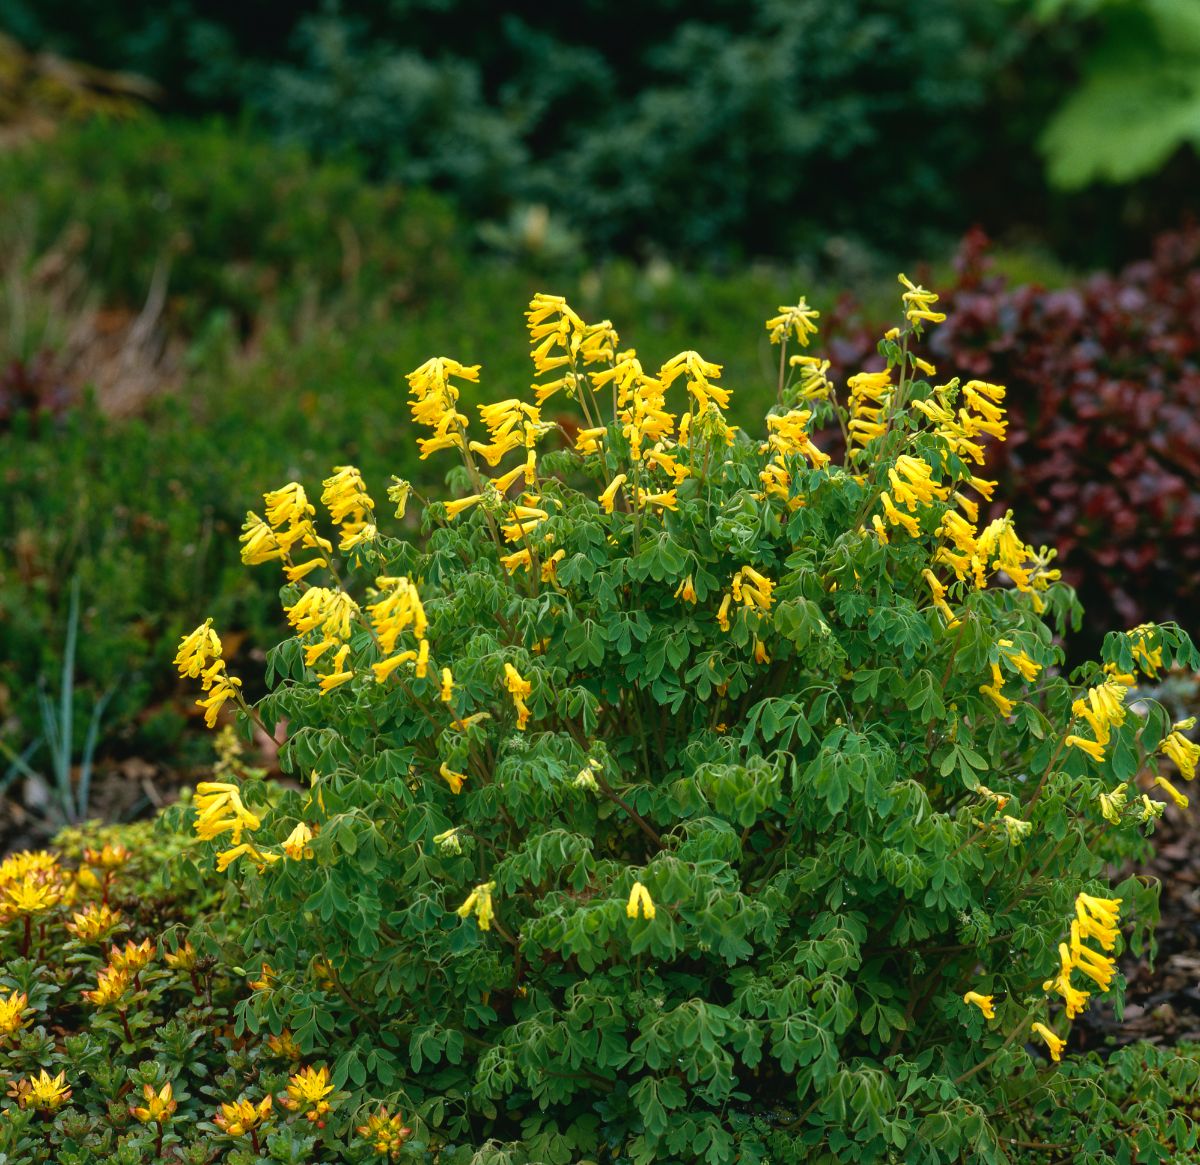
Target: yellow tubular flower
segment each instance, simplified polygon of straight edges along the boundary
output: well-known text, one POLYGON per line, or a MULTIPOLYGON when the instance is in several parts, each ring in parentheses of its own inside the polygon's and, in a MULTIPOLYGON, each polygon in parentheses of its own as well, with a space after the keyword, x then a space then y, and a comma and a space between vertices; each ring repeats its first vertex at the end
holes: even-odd
POLYGON ((1100 793, 1098 799, 1100 803, 1102 816, 1112 824, 1117 825, 1121 823, 1121 814, 1127 802, 1126 792, 1127 784, 1123 782, 1116 787, 1111 793, 1100 793))
POLYGON ((726 594, 723 598, 717 614, 717 620, 721 630, 727 633, 730 629, 729 612, 732 601, 732 594, 726 594))
POLYGON ((1031 832, 1033 827, 1031 822, 1021 820, 1008 815, 1003 815, 1000 820, 1007 834, 1010 845, 1019 845, 1031 832))
POLYGON ((288 858, 299 861, 313 858, 313 852, 310 844, 313 837, 313 831, 303 822, 299 822, 281 845, 288 858))
POLYGON ((1085 938, 1093 938, 1100 942, 1103 948, 1110 951, 1114 948, 1118 935, 1120 908, 1123 900, 1099 898, 1082 892, 1076 896, 1076 920, 1079 925, 1079 933, 1085 938))
POLYGON ((1183 735, 1181 729, 1191 729, 1195 723, 1195 717, 1173 725, 1173 730, 1164 740, 1160 746, 1160 752, 1174 762, 1183 777, 1188 781, 1196 777, 1197 764, 1200 759, 1200 747, 1183 735))
POLYGON ((1056 1062, 1061 1062, 1062 1052, 1066 1046, 1066 1041, 1058 1036, 1041 1022, 1032 1024, 1032 1031, 1044 1040, 1052 1060, 1056 1062))
POLYGON ((454 679, 450 667, 443 667, 441 670, 441 677, 440 698, 443 703, 450 703, 453 698, 454 679))
POLYGON ((635 881, 630 893, 626 908, 627 916, 632 919, 637 918, 640 912, 641 917, 648 920, 654 919, 656 912, 656 908, 645 885, 639 881, 635 881))
POLYGON ((932 305, 938 301, 938 295, 912 283, 903 273, 897 277, 907 290, 901 295, 906 311, 906 317, 910 324, 918 324, 926 321, 936 323, 944 322, 946 315, 932 311, 932 305))
POLYGON ((1071 941, 1070 952, 1073 967, 1094 981, 1102 993, 1108 991, 1116 972, 1116 964, 1113 959, 1093 951, 1082 943, 1079 924, 1076 920, 1071 927, 1071 941))
POLYGON ((693 579, 690 574, 679 585, 674 593, 674 597, 679 598, 683 601, 693 605, 697 602, 697 598, 693 583, 693 579))
POLYGON ((526 698, 532 694, 532 684, 523 678, 511 663, 504 663, 505 686, 509 693, 516 698, 526 698))
POLYGON ((447 764, 443 762, 440 766, 439 773, 449 786, 452 793, 458 795, 461 791, 463 783, 467 778, 467 774, 457 772, 449 768, 447 764))
POLYGON ((315 516, 315 509, 308 501, 304 488, 299 482, 289 482, 280 489, 263 494, 267 522, 272 527, 277 529, 283 526, 293 526, 315 516))
POLYGON ((229 782, 201 782, 197 784, 194 804, 197 814, 195 829, 201 840, 211 841, 226 831, 232 832, 234 844, 238 843, 243 829, 256 830, 262 825, 260 819, 243 805, 238 787, 229 782))
POLYGON ((286 555, 287 549, 280 541, 275 532, 262 518, 252 512, 247 512, 239 540, 242 544, 241 559, 245 565, 255 565, 282 558, 286 555))
POLYGON ((1010 716, 1015 705, 1014 701, 1003 695, 1001 689, 1004 681, 997 663, 993 662, 991 666, 992 674, 992 680, 990 684, 981 685, 979 691, 989 697, 996 705, 1003 717, 1010 716))
POLYGON ((460 918, 465 919, 474 913, 480 930, 486 931, 490 929, 491 923, 494 918, 494 911, 492 897, 492 892, 495 888, 495 881, 490 881, 476 886, 468 897, 456 911, 460 918))
POLYGON ((628 480, 625 474, 618 474, 614 478, 600 495, 599 499, 604 512, 609 514, 613 512, 617 490, 628 480))
POLYGON ((994 996, 981 994, 974 991, 969 991, 962 996, 964 1004, 977 1006, 986 1020, 991 1020, 995 1018, 994 1003, 994 996))
POLYGON ((1070 952, 1066 943, 1059 943, 1060 969, 1057 977, 1046 981, 1042 986, 1045 992, 1055 991, 1061 995, 1066 1005, 1066 1014, 1068 1019, 1073 1019, 1086 1009, 1089 997, 1087 993, 1076 988, 1071 984, 1070 976, 1074 966, 1070 952))
POLYGON ((1186 809, 1189 803, 1189 798, 1185 795, 1179 792, 1173 784, 1164 777, 1158 776, 1154 781, 1155 785, 1161 788, 1167 793, 1178 808, 1182 809, 1186 809))
POLYGON ((819 311, 809 308, 805 298, 801 298, 795 306, 782 305, 778 307, 779 315, 766 321, 765 326, 772 344, 779 344, 786 341, 790 336, 795 338, 802 347, 807 347, 810 336, 816 334, 818 330, 817 326, 813 321, 819 317, 819 311))
POLYGON ((1103 762, 1105 758, 1103 747, 1096 742, 1076 735, 1068 735, 1064 742, 1066 746, 1076 748, 1085 752, 1097 762, 1103 762))
POLYGON ((218 872, 224 872, 229 866, 242 857, 246 857, 256 864, 260 871, 281 860, 279 855, 260 850, 251 843, 242 843, 217 855, 216 868, 218 872))

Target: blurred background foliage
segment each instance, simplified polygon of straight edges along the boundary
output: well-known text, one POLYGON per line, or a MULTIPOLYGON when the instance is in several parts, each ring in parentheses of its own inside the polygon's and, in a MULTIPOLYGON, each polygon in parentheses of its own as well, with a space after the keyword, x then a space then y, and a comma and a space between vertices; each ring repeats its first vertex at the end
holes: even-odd
POLYGON ((1195 571, 1200 430, 1195 423, 1200 250, 1188 234, 1152 248, 1154 236, 1183 224, 1195 202, 1200 33, 1188 0, 694 0, 645 0, 636 17, 603 0, 556 7, 475 0, 299 1, 260 9, 228 0, 0 0, 0 546, 0 743, 24 751, 42 735, 37 692, 59 676, 72 580, 82 595, 73 695, 80 725, 105 694, 101 758, 195 756, 192 698, 175 687, 168 664, 181 629, 213 615, 251 685, 277 617, 271 573, 240 567, 236 534, 264 489, 353 460, 381 492, 390 473, 435 485, 408 432, 403 374, 435 352, 485 364, 480 398, 515 395, 530 383, 519 315, 534 289, 563 292, 586 317, 609 317, 651 364, 691 346, 724 363, 741 423, 758 417, 774 394, 775 360, 761 321, 802 294, 825 313, 825 341, 843 372, 870 360, 874 335, 894 321, 897 267, 951 292, 940 362, 1010 383, 1019 439, 997 465, 1028 534, 1057 541, 1093 612, 1072 649, 1077 656, 1114 622, 1187 609, 1181 571, 1195 571), (983 275, 976 243, 953 262, 958 239, 977 223, 998 240, 983 275))
POLYGON ((85 0, 0 0, 0 25, 30 47, 141 74, 164 87, 168 111, 251 116, 274 136, 328 157, 354 156, 372 177, 446 192, 473 222, 504 222, 516 207, 541 204, 595 248, 715 260, 868 247, 922 251, 982 220, 992 232, 1017 231, 1049 240, 1063 257, 1085 262, 1123 258, 1147 229, 1167 225, 1194 187, 1194 165, 1147 190, 1100 189, 1080 198, 1053 191, 1045 181, 1039 141, 1048 153, 1050 174, 1063 186, 1147 178, 1196 133, 1198 14, 1191 0, 931 0, 644 0, 632 21, 604 0, 555 7, 518 0, 500 10, 483 0, 299 0, 273 5, 269 22, 255 6, 220 0, 133 0, 99 7, 85 0))

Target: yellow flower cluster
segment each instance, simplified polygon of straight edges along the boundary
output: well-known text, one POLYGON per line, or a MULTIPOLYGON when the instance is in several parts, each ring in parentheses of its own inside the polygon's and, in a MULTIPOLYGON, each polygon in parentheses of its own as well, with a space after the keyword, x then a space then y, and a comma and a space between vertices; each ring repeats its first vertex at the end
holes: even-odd
POLYGON ((406 576, 394 577, 380 577, 377 581, 380 597, 366 609, 384 659, 371 665, 377 683, 384 683, 401 664, 413 663, 415 677, 422 678, 427 674, 430 648, 425 637, 428 625, 426 614, 415 585, 406 576), (398 650, 400 636, 410 631, 417 641, 416 649, 398 650))
POLYGON ((883 435, 887 430, 886 414, 894 397, 895 387, 892 383, 890 370, 875 372, 860 372, 850 377, 846 383, 849 390, 848 458, 853 461, 860 455, 867 444, 883 435))
POLYGON ((302 1114, 319 1128, 324 1127, 323 1118, 333 1107, 326 1098, 334 1091, 328 1068, 323 1066, 319 1068, 306 1067, 290 1076, 285 1095, 280 1102, 284 1107, 302 1114))
POLYGON ((808 307, 806 299, 801 298, 797 304, 792 306, 782 305, 778 307, 779 315, 766 321, 765 326, 772 344, 783 344, 791 336, 803 347, 808 347, 809 336, 817 334, 818 328, 814 321, 819 317, 819 312, 808 307))
POLYGON ((275 560, 281 560, 288 581, 299 581, 312 571, 327 565, 333 546, 318 534, 313 521, 315 510, 309 501, 303 486, 295 482, 290 482, 279 489, 264 494, 265 519, 252 511, 247 513, 240 540, 243 544, 241 555, 244 564, 255 565, 275 560), (297 547, 318 552, 315 557, 299 564, 294 561, 293 552, 297 547))
POLYGON ((1084 720, 1091 729, 1093 740, 1073 733, 1064 738, 1066 745, 1083 751, 1099 763, 1106 759, 1104 750, 1110 741, 1112 729, 1123 724, 1127 714, 1124 702, 1127 690, 1124 685, 1113 679, 1088 689, 1084 698, 1076 699, 1071 706, 1074 717, 1084 720))
POLYGON ((421 460, 425 459, 434 452, 446 448, 466 449, 467 416, 457 410, 460 388, 453 383, 454 379, 478 384, 480 366, 466 366, 449 357, 434 357, 408 375, 410 406, 414 422, 432 430, 432 436, 418 441, 421 460))
POLYGON ((938 301, 938 295, 930 292, 910 281, 902 272, 898 277, 899 281, 906 289, 901 297, 906 309, 906 318, 909 323, 919 327, 922 322, 941 323, 946 319, 945 314, 932 311, 932 305, 938 301))
POLYGON ((300 635, 313 637, 305 647, 305 664, 313 668, 330 650, 334 650, 326 671, 317 673, 321 691, 327 692, 353 678, 354 671, 345 665, 350 651, 349 639, 361 612, 356 601, 339 588, 310 587, 291 605, 284 608, 287 619, 300 635))
POLYGON ((27 920, 50 910, 72 896, 73 887, 68 884, 55 856, 43 851, 27 851, 9 856, 0 865, 0 925, 19 919, 27 920))
MULTIPOLYGON (((1085 944, 1088 939, 1098 942, 1104 952, 1112 952, 1119 934, 1119 910, 1122 900, 1098 898, 1081 892, 1076 899, 1076 917, 1071 921, 1069 942, 1060 943, 1058 949, 1060 964, 1058 974, 1043 984, 1043 991, 1057 993, 1065 1002, 1067 1019, 1072 1020, 1085 1010, 1090 997, 1089 992, 1076 987, 1071 978, 1073 972, 1078 972, 1091 981, 1101 993, 1108 992, 1116 972, 1116 962, 1109 955, 1098 952, 1085 944)), ((1061 1054, 1062 1040, 1057 1048, 1048 1041, 1052 1058, 1058 1060, 1061 1054)))
POLYGON ((21 1030, 28 1022, 27 1012, 28 1008, 28 997, 26 993, 14 991, 8 993, 7 997, 0 995, 0 1042, 21 1030))
POLYGON ((559 374, 554 380, 533 385, 539 406, 560 390, 579 400, 586 415, 589 411, 585 397, 587 386, 579 367, 613 359, 619 339, 616 332, 608 320, 592 325, 586 324, 561 296, 538 293, 533 298, 525 314, 531 342, 531 357, 538 375, 554 372, 559 374))
POLYGON ((238 786, 231 782, 198 782, 194 803, 197 813, 194 827, 201 840, 212 842, 226 833, 231 833, 231 847, 217 855, 217 870, 222 873, 241 857, 247 857, 261 869, 280 860, 279 855, 261 849, 251 841, 242 841, 243 831, 253 832, 261 827, 261 819, 244 806, 238 786))
POLYGON ((506 662, 504 666, 505 686, 511 697, 518 716, 517 727, 519 731, 524 731, 530 717, 530 711, 525 701, 532 693, 532 684, 521 676, 512 664, 506 662))
POLYGON ((735 573, 731 581, 731 591, 725 594, 717 613, 717 620, 722 632, 730 631, 730 610, 734 602, 741 604, 743 609, 753 612, 760 617, 770 610, 773 602, 774 582, 750 566, 744 566, 735 573))
POLYGON ((68 931, 81 941, 96 942, 107 939, 121 922, 121 912, 111 910, 107 904, 98 904, 88 903, 82 911, 74 913, 71 920, 66 925, 68 931))
POLYGON ((177 1102, 173 1096, 173 1085, 167 1081, 158 1092, 151 1083, 143 1085, 143 1104, 139 1106, 131 1106, 129 1112, 142 1124, 164 1124, 172 1118, 177 1108, 177 1102))
POLYGON ((110 964, 99 969, 97 976, 97 988, 82 991, 82 996, 97 1007, 106 1007, 117 1006, 123 1002, 132 984, 130 972, 110 964))
POLYGON ((464 920, 474 912, 480 931, 488 931, 495 916, 492 894, 496 885, 494 881, 478 884, 455 912, 464 920))
POLYGON ((257 1105, 246 1099, 240 1099, 232 1103, 223 1103, 213 1121, 221 1130, 231 1137, 241 1137, 252 1132, 270 1120, 273 1106, 273 1097, 268 1094, 257 1105))
POLYGON ((204 709, 206 726, 213 728, 224 704, 231 698, 240 703, 241 679, 229 676, 222 655, 221 640, 212 626, 212 619, 207 619, 203 624, 190 633, 182 637, 174 662, 181 676, 200 679, 202 690, 207 693, 206 698, 196 701, 196 705, 204 709))
POLYGON ((771 457, 759 475, 765 495, 778 497, 786 502, 791 510, 795 510, 803 504, 802 499, 791 495, 792 476, 788 468, 787 458, 804 457, 813 468, 821 469, 829 464, 831 458, 812 443, 808 427, 812 417, 812 410, 794 409, 784 414, 772 414, 767 417, 768 439, 760 448, 760 452, 769 452, 771 457))
POLYGON ((334 467, 333 475, 323 481, 322 502, 329 511, 333 522, 340 526, 339 550, 344 554, 374 540, 378 534, 374 519, 374 502, 368 494, 360 471, 354 466, 334 467))
POLYGON ((69 1101, 73 1092, 66 1084, 65 1071, 61 1071, 52 1078, 44 1068, 38 1075, 15 1081, 10 1084, 8 1095, 16 1101, 20 1110, 31 1109, 45 1113, 55 1112, 69 1101))
POLYGON ((412 1130, 404 1126, 402 1118, 399 1114, 390 1114, 386 1107, 381 1106, 379 1110, 369 1116, 365 1124, 358 1126, 356 1130, 363 1139, 370 1143, 377 1153, 391 1159, 397 1159, 405 1141, 411 1134, 412 1130))

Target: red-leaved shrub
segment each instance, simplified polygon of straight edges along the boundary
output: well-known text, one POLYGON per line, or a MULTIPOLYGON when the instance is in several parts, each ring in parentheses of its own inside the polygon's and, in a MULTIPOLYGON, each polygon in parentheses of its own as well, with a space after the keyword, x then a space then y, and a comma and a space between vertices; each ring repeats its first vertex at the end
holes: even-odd
MULTIPOLYGON (((1001 479, 995 495, 1011 504, 1025 539, 1058 547, 1065 577, 1077 588, 1086 611, 1079 649, 1089 649, 1104 629, 1157 617, 1195 626, 1200 579, 1200 229, 1160 236, 1151 257, 1114 274, 1096 274, 1065 290, 1047 290, 1035 284, 1014 286, 989 270, 986 235, 977 230, 966 237, 956 260, 958 282, 941 297, 947 320, 929 333, 929 358, 964 375, 1007 385, 1010 425, 1008 442, 992 445, 985 475, 1001 479)), ((873 330, 850 326, 833 346, 843 374, 869 364, 873 330)), ((849 323, 855 314, 843 307, 837 315, 849 323)))

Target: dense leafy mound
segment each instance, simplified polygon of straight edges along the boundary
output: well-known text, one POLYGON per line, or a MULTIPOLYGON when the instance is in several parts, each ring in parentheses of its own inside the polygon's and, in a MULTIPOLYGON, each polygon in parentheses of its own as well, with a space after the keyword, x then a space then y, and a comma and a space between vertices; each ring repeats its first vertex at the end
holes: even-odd
MULTIPOLYGON (((1158 238, 1152 256, 1115 274, 1099 274, 1055 290, 1032 283, 1011 284, 990 270, 986 239, 979 231, 967 236, 958 260, 959 279, 946 295, 947 322, 930 339, 929 354, 968 374, 1006 383, 1012 425, 1008 441, 989 450, 986 470, 1000 480, 994 514, 1010 504, 1022 528, 1058 547, 1065 576, 1078 590, 1087 616, 1081 649, 1094 652, 1108 627, 1163 617, 1189 620, 1200 578, 1200 298, 1200 232, 1190 231, 1158 238)), ((864 327, 842 341, 842 366, 851 371, 871 348, 871 331, 864 327)))
MULTIPOLYGON (((1161 1088, 1129 1119, 1094 1064, 1059 1070, 1070 1022, 1096 995, 1122 999, 1114 955, 1124 937, 1140 945, 1155 921, 1155 891, 1132 877, 1111 893, 1105 871, 1141 852, 1162 804, 1130 787, 1137 771, 1164 756, 1191 779, 1200 750, 1154 701, 1127 702, 1134 676, 1200 660, 1182 630, 1148 625, 1108 638, 1103 657, 1068 680, 1051 630, 1074 606, 1046 550, 1026 545, 1007 516, 986 523, 977 510, 995 486, 975 474, 984 441, 1006 434, 1000 385, 940 377, 910 349, 937 313, 933 295, 905 281, 905 322, 880 343, 887 370, 852 377, 842 398, 806 348, 817 315, 801 302, 767 323, 780 348, 778 399, 758 437, 729 426, 720 367, 688 349, 651 372, 606 321, 589 326, 559 297, 536 295, 528 312, 537 404, 512 398, 481 407, 478 433, 458 404, 480 367, 437 356, 407 378, 422 457, 462 456, 449 502, 419 500, 427 538, 396 540, 360 471, 341 465, 323 483, 324 527, 301 482, 284 483, 244 525, 243 558, 284 568, 283 606, 294 633, 269 655, 270 695, 251 706, 208 621, 180 642, 178 668, 200 682, 210 724, 232 706, 264 732, 283 732, 281 760, 303 786, 274 799, 256 779, 201 785, 193 825, 250 906, 244 957, 266 956, 278 978, 238 1011, 246 1031, 293 1031, 303 1053, 333 1059, 333 1082, 369 1097, 385 1090, 414 1130, 406 1149, 443 1161, 660 1161, 1007 1160, 1007 1146, 1086 1108, 1091 1133, 1080 1160, 1111 1162, 1192 1129, 1169 1124, 1161 1088), (547 402, 579 408, 571 451, 553 451, 547 402), (822 418, 843 429, 847 459, 835 465, 810 436, 822 418), (312 966, 325 968, 327 987, 313 991, 312 966)), ((400 513, 415 502, 409 483, 396 479, 387 494, 400 513)))

